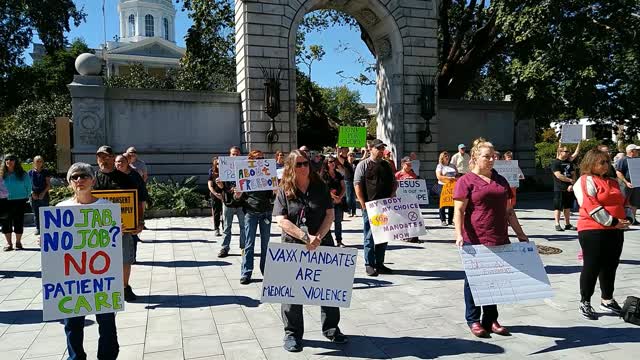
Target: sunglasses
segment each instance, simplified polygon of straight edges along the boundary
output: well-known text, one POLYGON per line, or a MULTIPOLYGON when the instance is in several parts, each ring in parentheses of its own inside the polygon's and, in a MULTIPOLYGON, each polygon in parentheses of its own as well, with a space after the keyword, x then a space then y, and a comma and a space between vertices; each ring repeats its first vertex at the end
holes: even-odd
POLYGON ((334 163, 336 162, 332 160, 333 161, 328 161, 329 164, 334 163))
POLYGON ((80 179, 88 179, 92 177, 88 174, 74 174, 70 176, 70 179, 74 181, 78 181, 80 179))
POLYGON ((301 162, 296 162, 296 168, 301 168, 310 166, 309 165, 309 161, 303 161, 301 162))

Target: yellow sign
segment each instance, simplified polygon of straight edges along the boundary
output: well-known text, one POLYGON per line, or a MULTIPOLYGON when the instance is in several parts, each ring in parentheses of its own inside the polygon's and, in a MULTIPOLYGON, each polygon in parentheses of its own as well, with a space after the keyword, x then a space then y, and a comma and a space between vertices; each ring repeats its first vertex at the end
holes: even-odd
POLYGON ((440 200, 439 207, 443 207, 454 206, 453 197, 454 190, 456 182, 455 180, 446 183, 443 185, 440 197, 440 200))
POLYGON ((116 190, 95 190, 91 193, 96 197, 103 198, 112 202, 120 204, 121 208, 122 228, 124 232, 132 232, 136 230, 139 218, 138 209, 138 193, 137 189, 120 189, 116 190))

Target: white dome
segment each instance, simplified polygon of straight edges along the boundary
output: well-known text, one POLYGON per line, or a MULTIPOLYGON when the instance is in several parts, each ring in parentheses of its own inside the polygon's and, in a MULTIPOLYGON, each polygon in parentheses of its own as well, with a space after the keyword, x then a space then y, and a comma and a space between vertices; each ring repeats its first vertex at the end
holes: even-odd
POLYGON ((120 0, 118 4, 118 9, 120 25, 120 41, 125 42, 135 42, 143 40, 150 37, 159 37, 171 42, 175 42, 175 19, 176 11, 173 0, 120 0))

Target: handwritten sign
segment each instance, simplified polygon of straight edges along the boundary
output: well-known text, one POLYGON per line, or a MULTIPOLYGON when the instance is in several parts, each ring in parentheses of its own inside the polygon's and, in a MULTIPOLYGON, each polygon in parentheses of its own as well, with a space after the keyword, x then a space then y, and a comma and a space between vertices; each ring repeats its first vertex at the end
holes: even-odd
POLYGON ((445 183, 446 184, 442 186, 442 188, 440 196, 439 206, 440 208, 450 206, 454 206, 453 197, 454 190, 456 181, 450 181, 445 183))
POLYGON ((120 207, 118 204, 93 205, 50 207, 40 208, 41 230, 41 240, 43 315, 44 321, 96 314, 116 312, 124 310, 122 273, 123 269, 120 207))
POLYGON ((420 160, 412 160, 411 163, 412 169, 418 176, 420 173, 420 160))
POLYGON ((221 156, 217 159, 219 159, 219 163, 220 181, 236 181, 235 162, 238 161, 246 160, 249 158, 246 156, 237 156, 233 157, 229 156, 221 156))
POLYGON ((93 190, 91 194, 98 198, 102 198, 108 200, 113 203, 120 204, 123 230, 126 234, 136 230, 139 221, 138 206, 138 194, 137 189, 128 189, 124 190, 120 189, 121 190, 93 190))
POLYGON ((518 160, 495 160, 494 163, 494 169, 508 181, 510 186, 511 187, 515 188, 519 187, 519 181, 522 176, 522 172, 519 167, 518 160))
POLYGON ((583 138, 582 135, 582 131, 583 127, 581 125, 569 124, 563 124, 561 130, 561 137, 560 142, 564 144, 576 144, 581 142, 583 138))
POLYGON ((373 236, 376 243, 384 243, 393 240, 400 240, 415 237, 426 234, 425 225, 421 213, 420 207, 415 198, 402 197, 389 198, 371 201, 366 203, 367 214, 373 236))
POLYGON ((398 183, 397 195, 403 197, 408 197, 417 201, 418 204, 425 205, 429 205, 429 192, 426 183, 425 179, 410 179, 408 180, 399 180, 398 183))
POLYGON ((340 147, 366 147, 366 141, 367 131, 366 127, 339 126, 338 145, 340 147))
POLYGON ((268 248, 261 299, 262 303, 272 303, 295 304, 340 307, 350 307, 351 297, 358 249, 321 246, 312 251, 306 249, 305 245, 288 243, 278 243, 270 242, 268 248))
POLYGON ((627 158, 629 173, 631 182, 633 187, 636 188, 640 188, 640 158, 627 158))
POLYGON ((460 248, 460 253, 465 272, 473 295, 475 306, 521 302, 527 300, 553 297, 553 291, 539 255, 536 246, 533 242, 520 242, 501 246, 489 247, 482 245, 466 245, 460 248))
POLYGON ((260 159, 258 160, 251 160, 235 161, 236 176, 236 188, 238 191, 245 192, 272 190, 278 186, 278 182, 276 166, 276 159, 260 159))

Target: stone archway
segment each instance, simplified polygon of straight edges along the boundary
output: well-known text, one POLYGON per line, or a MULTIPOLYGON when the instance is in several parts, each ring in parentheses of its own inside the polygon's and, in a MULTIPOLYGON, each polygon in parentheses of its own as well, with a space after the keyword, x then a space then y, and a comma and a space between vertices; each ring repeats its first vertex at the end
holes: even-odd
POLYGON ((241 96, 243 145, 246 149, 260 149, 271 153, 274 149, 291 150, 297 146, 297 128, 295 112, 295 40, 298 26, 307 13, 321 9, 337 9, 354 17, 367 32, 372 41, 377 63, 377 99, 378 121, 377 136, 388 143, 396 158, 412 151, 417 152, 422 160, 433 159, 437 148, 437 125, 432 120, 433 142, 429 144, 420 144, 418 133, 425 129, 425 120, 420 117, 420 109, 418 104, 420 75, 435 74, 437 66, 437 1, 430 0, 236 0, 236 54, 238 90, 241 96), (281 110, 275 121, 279 139, 274 143, 267 142, 267 134, 271 126, 271 120, 264 112, 265 104, 264 97, 265 89, 262 68, 282 69, 280 94, 281 110))

